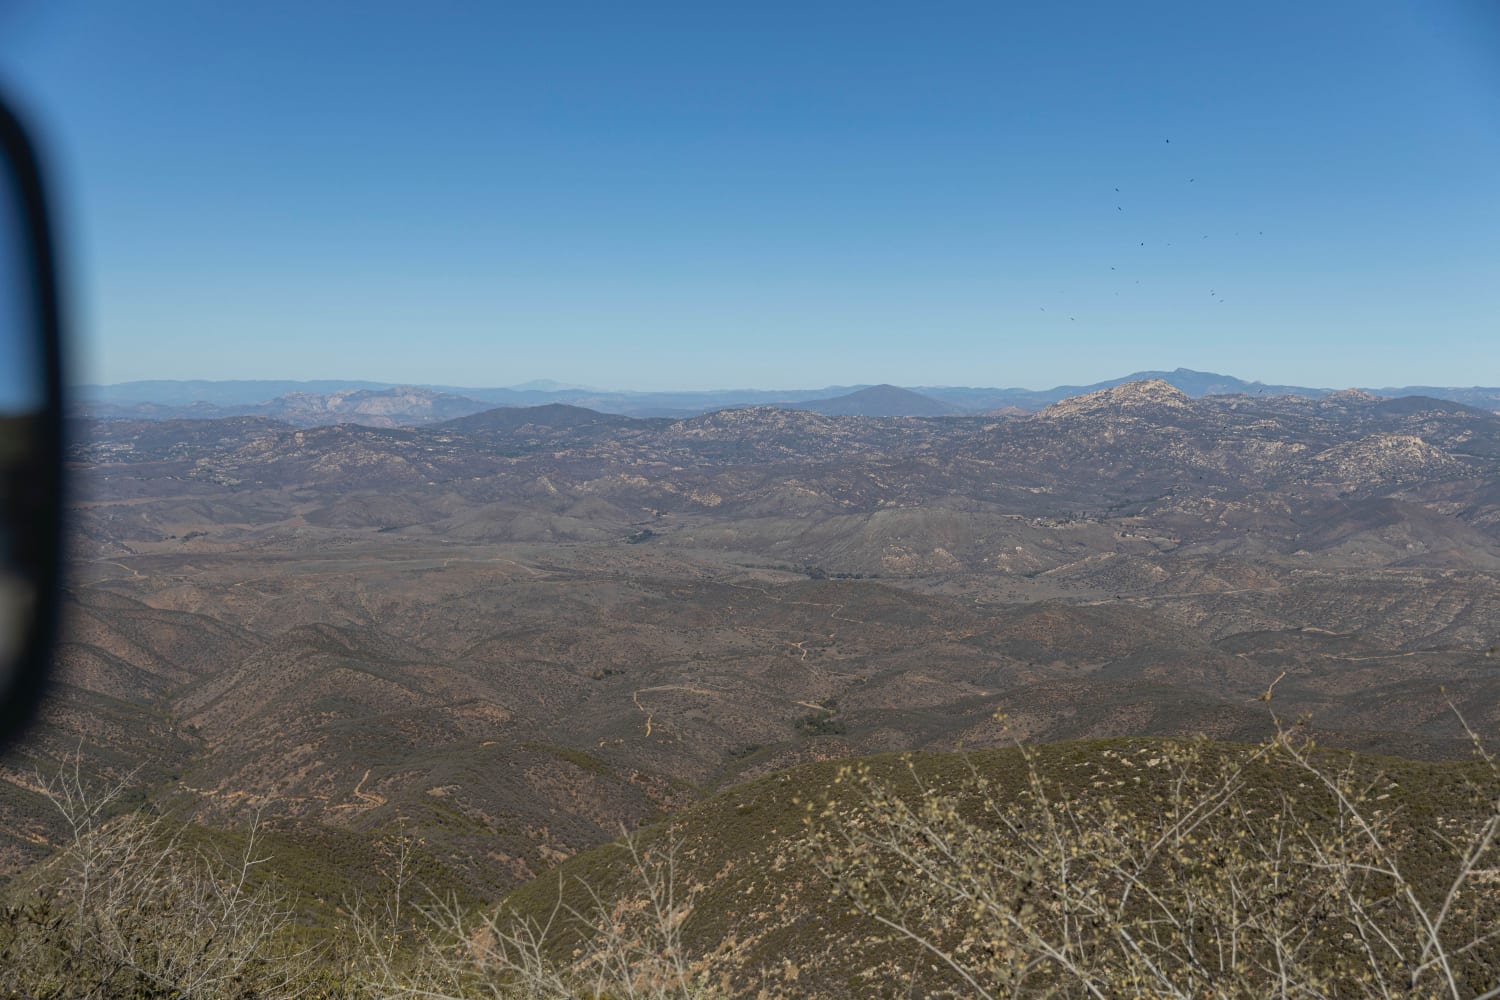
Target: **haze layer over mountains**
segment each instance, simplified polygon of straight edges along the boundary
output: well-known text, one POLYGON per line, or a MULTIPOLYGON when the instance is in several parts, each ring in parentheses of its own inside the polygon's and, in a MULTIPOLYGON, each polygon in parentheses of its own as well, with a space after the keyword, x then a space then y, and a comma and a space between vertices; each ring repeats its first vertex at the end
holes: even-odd
MULTIPOLYGON (((923 416, 1010 411, 1033 412, 1057 401, 1133 381, 1159 378, 1194 398, 1213 395, 1294 395, 1317 399, 1330 394, 1329 389, 1249 382, 1235 377, 1180 368, 1170 372, 1141 372, 1095 384, 1061 386, 1046 390, 951 387, 841 386, 789 391, 731 390, 700 392, 615 392, 541 380, 507 388, 483 389, 344 381, 151 381, 78 387, 75 414, 85 417, 151 419, 263 416, 303 426, 349 422, 375 426, 419 426, 483 411, 495 406, 529 406, 564 403, 622 415, 686 417, 729 407, 771 405, 835 415, 886 416, 923 416)), ((1369 390, 1382 397, 1428 396, 1500 411, 1500 388, 1406 387, 1369 390)))

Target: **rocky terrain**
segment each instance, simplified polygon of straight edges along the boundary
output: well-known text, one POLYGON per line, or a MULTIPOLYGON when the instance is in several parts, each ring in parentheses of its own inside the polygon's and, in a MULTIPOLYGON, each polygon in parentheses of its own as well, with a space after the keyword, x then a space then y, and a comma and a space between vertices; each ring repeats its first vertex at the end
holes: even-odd
POLYGON ((285 414, 198 419, 77 419, 72 426, 72 571, 57 690, 36 737, 0 770, 0 863, 14 871, 59 835, 36 778, 76 751, 92 774, 135 777, 153 801, 210 826, 234 825, 258 810, 286 843, 325 853, 342 872, 360 871, 370 834, 403 824, 420 832, 436 866, 475 895, 493 895, 633 826, 729 786, 797 763, 893 749, 938 750, 1079 737, 1204 733, 1227 740, 1256 740, 1271 727, 1263 692, 1286 719, 1306 714, 1324 742, 1422 758, 1460 756, 1468 746, 1453 707, 1482 735, 1500 727, 1500 415, 1461 403, 1419 396, 1230 394, 1194 397, 1158 378, 1098 389, 1027 413, 876 417, 765 406, 674 417, 633 418, 562 404, 453 413, 434 403, 424 426, 320 425, 285 414))

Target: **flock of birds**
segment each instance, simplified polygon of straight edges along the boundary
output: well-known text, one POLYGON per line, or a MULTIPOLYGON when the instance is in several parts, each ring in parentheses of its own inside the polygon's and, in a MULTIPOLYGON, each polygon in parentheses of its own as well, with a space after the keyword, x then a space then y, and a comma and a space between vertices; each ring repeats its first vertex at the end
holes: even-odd
MULTIPOLYGON (((1216 289, 1211 288, 1207 290, 1209 297, 1215 299, 1220 305, 1226 300, 1220 296, 1216 289)), ((1116 211, 1123 213, 1124 208, 1123 204, 1116 203, 1116 211)), ((1188 177, 1186 183, 1191 184, 1196 183, 1196 177, 1188 177)), ((1112 189, 1116 195, 1121 194, 1121 188, 1116 186, 1112 189)), ((1139 241, 1138 246, 1143 249, 1147 245, 1145 241, 1139 241)), ((1119 272, 1117 266, 1111 265, 1109 269, 1113 272, 1119 272)), ((1173 246, 1172 241, 1166 241, 1164 245, 1169 248, 1173 246)), ((1209 234, 1203 234, 1201 240, 1209 240, 1209 234)), ((1069 315, 1069 321, 1076 322, 1076 316, 1069 315)), ((1140 285, 1140 279, 1133 279, 1133 284, 1140 285)), ((1264 236, 1264 231, 1257 231, 1257 236, 1264 236)), ((1234 236, 1239 237, 1241 232, 1234 232, 1234 236)), ((1167 138, 1164 143, 1170 144, 1171 139, 1167 138)), ((1040 311, 1046 312, 1045 307, 1039 307, 1040 311)), ((1120 292, 1116 291, 1113 295, 1118 296, 1120 292)))

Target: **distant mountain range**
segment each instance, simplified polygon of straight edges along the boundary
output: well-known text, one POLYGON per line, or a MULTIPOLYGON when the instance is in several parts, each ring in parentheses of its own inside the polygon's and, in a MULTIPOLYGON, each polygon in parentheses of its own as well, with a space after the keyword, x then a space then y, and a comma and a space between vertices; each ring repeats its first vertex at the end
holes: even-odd
MULTIPOLYGON (((723 409, 762 406, 807 410, 833 416, 935 416, 995 412, 1034 412, 1061 400, 1140 380, 1160 379, 1193 398, 1228 395, 1326 397, 1332 389, 1245 381, 1233 376, 1181 368, 1173 371, 1144 371, 1089 385, 1068 385, 1045 389, 932 386, 838 386, 801 390, 724 390, 685 392, 632 392, 601 390, 541 380, 510 387, 407 386, 373 382, 327 380, 303 382, 280 380, 180 381, 158 380, 75 387, 74 415, 102 419, 213 419, 234 416, 261 416, 303 426, 349 423, 388 427, 428 425, 496 408, 564 404, 625 416, 682 418, 723 409)), ((1425 396, 1500 412, 1500 388, 1408 386, 1368 389, 1381 397, 1425 396)))
POLYGON ((801 409, 832 416, 943 416, 965 412, 965 408, 923 393, 887 384, 862 389, 836 397, 799 403, 786 408, 801 409))

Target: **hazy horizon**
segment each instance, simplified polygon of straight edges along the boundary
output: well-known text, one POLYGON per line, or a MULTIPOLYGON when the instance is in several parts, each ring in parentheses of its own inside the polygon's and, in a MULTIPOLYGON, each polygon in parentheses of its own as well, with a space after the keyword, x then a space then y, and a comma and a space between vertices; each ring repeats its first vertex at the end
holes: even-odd
POLYGON ((949 382, 905 383, 892 380, 867 381, 807 382, 776 385, 753 384, 689 386, 675 385, 631 386, 609 385, 586 385, 572 380, 537 377, 488 384, 439 381, 327 376, 297 377, 212 378, 198 377, 128 379, 115 382, 86 382, 75 379, 71 384, 73 389, 106 388, 149 383, 228 383, 365 384, 392 387, 436 388, 450 391, 503 389, 542 392, 584 392, 634 394, 671 394, 751 392, 805 392, 825 389, 852 390, 887 385, 917 391, 924 389, 993 389, 1041 392, 1069 386, 1084 387, 1129 376, 1178 372, 1237 379, 1252 385, 1285 386, 1326 390, 1425 387, 1458 389, 1499 387, 1476 382, 1416 382, 1391 380, 1361 384, 1315 384, 1275 378, 1248 378, 1239 373, 1175 366, 1171 368, 1138 368, 1087 381, 1068 377, 1044 384, 949 382))

